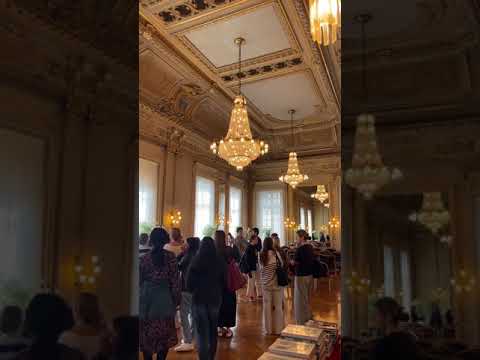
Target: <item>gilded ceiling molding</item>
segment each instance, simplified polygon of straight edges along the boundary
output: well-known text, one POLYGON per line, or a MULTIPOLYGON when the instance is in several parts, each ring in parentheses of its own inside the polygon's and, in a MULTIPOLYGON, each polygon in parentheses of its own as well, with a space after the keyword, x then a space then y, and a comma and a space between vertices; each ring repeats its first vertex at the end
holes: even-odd
POLYGON ((236 81, 241 77, 242 80, 247 79, 256 78, 261 76, 278 72, 283 71, 282 74, 286 72, 284 70, 300 66, 304 63, 301 57, 296 57, 292 59, 276 60, 275 62, 251 68, 245 70, 240 73, 236 72, 232 72, 231 74, 223 75, 222 78, 225 83, 236 81))
POLYGON ((18 15, 27 18, 29 22, 35 22, 41 28, 52 31, 61 36, 69 43, 77 43, 90 53, 95 53, 110 62, 121 66, 130 71, 135 69, 137 62, 137 56, 135 43, 137 39, 127 30, 131 29, 130 23, 136 19, 135 13, 139 11, 133 2, 117 2, 114 7, 85 6, 81 3, 61 0, 52 0, 39 2, 38 0, 18 0, 9 2, 8 7, 15 10, 18 15), (107 23, 118 26, 103 26, 107 23), (118 41, 111 40, 116 37, 118 41), (125 43, 130 44, 125 47, 125 43))
MULTIPOLYGON (((140 139, 149 142, 162 146, 168 149, 168 146, 175 146, 172 142, 176 139, 181 138, 181 154, 186 153, 190 154, 194 160, 208 166, 214 167, 225 172, 232 172, 233 168, 224 161, 213 155, 210 149, 210 142, 194 132, 178 123, 173 122, 148 104, 141 101, 139 105, 140 115, 139 127, 140 133, 140 139)), ((248 175, 246 171, 236 175, 242 178, 248 175)))
MULTIPOLYGON (((184 0, 180 1, 176 1, 172 4, 169 0, 165 6, 161 6, 157 11, 157 15, 161 20, 165 26, 171 26, 201 15, 217 10, 232 4, 240 2, 241 0, 193 0, 187 1, 184 0)), ((162 0, 140 0, 141 6, 149 8, 162 2, 162 0)))

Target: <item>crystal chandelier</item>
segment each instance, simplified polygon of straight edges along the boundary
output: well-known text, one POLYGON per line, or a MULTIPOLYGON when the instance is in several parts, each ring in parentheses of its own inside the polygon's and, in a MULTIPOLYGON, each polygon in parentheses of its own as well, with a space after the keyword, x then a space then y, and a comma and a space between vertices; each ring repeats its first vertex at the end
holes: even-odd
POLYGON ((371 283, 370 279, 363 277, 360 276, 357 272, 353 271, 352 270, 351 276, 345 280, 345 284, 346 284, 348 290, 352 293, 361 293, 368 292, 371 283))
POLYGON ((309 0, 309 4, 310 30, 314 41, 318 42, 321 45, 327 46, 327 45, 335 43, 337 40, 337 34, 341 24, 341 0, 309 0))
MULTIPOLYGON (((290 152, 289 154, 287 174, 280 176, 279 179, 281 182, 285 182, 293 188, 296 188, 297 185, 309 179, 308 175, 302 174, 301 173, 298 165, 297 154, 296 152, 290 152)), ((293 116, 296 110, 289 110, 289 114, 291 115, 292 141, 292 144, 295 145, 295 140, 293 132, 293 116)))
POLYGON ((432 193, 424 193, 423 198, 422 207, 419 213, 414 213, 410 215, 409 219, 412 221, 417 221, 426 227, 434 234, 438 234, 439 230, 448 224, 450 220, 450 215, 448 211, 444 207, 441 196, 441 193, 437 192, 432 193))
POLYGON ((322 203, 324 203, 329 197, 329 195, 327 191, 326 190, 325 185, 317 185, 317 188, 316 193, 312 194, 311 193, 311 198, 317 199, 318 200, 322 203))
MULTIPOLYGON (((400 179, 403 176, 399 169, 390 170, 384 165, 378 150, 375 129, 375 119, 372 114, 364 113, 357 117, 356 129, 354 141, 354 150, 352 162, 352 168, 348 169, 345 174, 345 179, 348 185, 354 188, 363 195, 366 199, 370 199, 376 191, 391 181, 400 179)), ((368 89, 366 83, 366 49, 365 24, 372 19, 370 15, 366 14, 357 16, 355 20, 362 24, 362 82, 365 99, 368 99, 368 89)))
POLYGON ((228 132, 225 138, 220 140, 218 144, 215 141, 210 147, 213 153, 216 154, 240 171, 260 156, 268 153, 269 148, 267 144, 262 141, 254 140, 251 132, 245 98, 241 93, 241 80, 242 76, 241 67, 241 46, 245 43, 245 39, 241 38, 236 38, 235 43, 239 48, 239 69, 238 73, 239 85, 239 91, 234 100, 234 106, 232 110, 231 115, 228 132))
POLYGON ((167 220, 166 222, 167 226, 176 227, 174 226, 179 226, 182 220, 182 214, 180 210, 176 209, 172 209, 172 210, 168 212, 166 216, 167 220))

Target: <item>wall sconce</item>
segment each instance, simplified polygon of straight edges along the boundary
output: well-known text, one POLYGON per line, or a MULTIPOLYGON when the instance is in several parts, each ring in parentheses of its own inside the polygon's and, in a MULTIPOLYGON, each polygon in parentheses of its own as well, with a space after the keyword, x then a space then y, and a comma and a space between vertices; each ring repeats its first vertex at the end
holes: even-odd
POLYGON ((295 229, 296 227, 296 223, 293 219, 287 218, 286 218, 284 222, 285 227, 288 229, 295 229))
POLYGON ((371 281, 368 278, 360 277, 357 272, 353 271, 352 272, 351 277, 346 279, 346 283, 348 290, 352 293, 362 293, 367 292, 370 286, 371 281))
POLYGON ((333 217, 329 222, 328 224, 331 229, 338 229, 340 226, 339 220, 335 217, 333 217))
POLYGON ((225 225, 223 224, 229 225, 230 223, 229 219, 226 219, 225 216, 221 215, 219 215, 217 221, 217 226, 225 225))
POLYGON ((446 298, 448 294, 446 289, 439 287, 432 290, 432 301, 440 301, 446 298))
POLYGON ((75 279, 75 284, 78 288, 86 285, 90 285, 92 286, 96 284, 98 277, 102 270, 100 263, 100 260, 98 256, 95 255, 90 257, 90 262, 85 266, 81 264, 78 256, 76 260, 76 264, 74 267, 75 275, 76 281, 75 279))
POLYGON ((472 291, 475 287, 476 283, 476 278, 472 275, 468 274, 466 270, 463 269, 459 271, 458 276, 452 279, 451 280, 451 284, 456 292, 459 293, 468 293, 472 291))
POLYGON ((165 222, 167 226, 172 227, 176 227, 180 226, 182 219, 182 213, 180 210, 176 209, 173 209, 167 213, 166 216, 166 220, 165 222))

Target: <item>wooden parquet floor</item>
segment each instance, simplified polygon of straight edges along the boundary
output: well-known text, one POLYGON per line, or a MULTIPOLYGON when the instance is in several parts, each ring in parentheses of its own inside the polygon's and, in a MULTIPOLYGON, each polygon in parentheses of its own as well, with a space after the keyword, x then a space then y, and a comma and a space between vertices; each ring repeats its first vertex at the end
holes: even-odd
MULTIPOLYGON (((269 346, 275 341, 276 337, 265 335, 263 327, 262 302, 248 302, 243 300, 243 293, 241 290, 237 310, 237 326, 233 329, 234 335, 232 339, 227 339, 219 338, 217 356, 217 360, 255 360, 264 353, 269 346)), ((331 291, 329 292, 328 283, 322 281, 318 284, 318 288, 312 298, 312 307, 315 319, 333 322, 338 322, 340 309, 339 300, 340 282, 338 278, 332 281, 331 291)), ((177 353, 171 350, 166 360, 198 360, 196 352, 184 353, 177 353)), ((287 323, 293 323, 293 312, 291 300, 289 296, 286 301, 287 309, 286 319, 287 323)))

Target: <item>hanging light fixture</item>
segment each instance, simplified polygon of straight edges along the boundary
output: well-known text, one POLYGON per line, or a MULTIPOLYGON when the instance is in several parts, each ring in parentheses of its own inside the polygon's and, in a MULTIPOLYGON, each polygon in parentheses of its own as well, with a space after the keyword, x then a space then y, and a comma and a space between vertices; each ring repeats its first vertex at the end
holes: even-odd
POLYGON ((285 227, 288 229, 294 229, 296 227, 296 223, 292 217, 292 219, 288 218, 286 218, 284 222, 285 227))
POLYGON ((241 38, 237 38, 234 42, 239 48, 239 68, 238 73, 239 87, 238 94, 235 98, 230 120, 229 127, 226 137, 218 142, 213 142, 210 148, 214 154, 216 154, 240 171, 260 156, 268 153, 269 148, 267 144, 262 141, 254 140, 251 132, 245 98, 241 92, 241 79, 243 75, 241 71, 241 49, 243 44, 245 44, 245 39, 241 38))
MULTIPOLYGON (((376 191, 391 181, 400 179, 403 176, 399 169, 390 170, 384 165, 378 150, 375 129, 375 116, 366 112, 358 116, 354 141, 354 152, 352 162, 352 167, 346 171, 345 176, 347 184, 359 191, 366 199, 370 199, 376 191)), ((365 98, 365 105, 367 105, 368 99, 368 89, 366 83, 366 47, 365 26, 371 19, 370 15, 367 14, 358 16, 354 19, 362 25, 362 79, 363 91, 365 98)))
POLYGON ((337 34, 341 25, 341 0, 309 0, 310 29, 313 40, 322 45, 326 46, 335 43, 337 40, 337 34))
POLYGON ((445 208, 442 201, 441 194, 442 193, 436 192, 432 193, 424 193, 423 195, 422 208, 418 213, 414 213, 409 216, 409 220, 420 223, 426 227, 434 234, 438 234, 439 230, 448 224, 450 220, 450 216, 449 212, 445 208))
POLYGON ((320 201, 322 203, 324 203, 329 197, 329 195, 326 189, 325 185, 317 185, 317 188, 316 193, 312 194, 311 193, 311 198, 313 198, 320 201))
MULTIPOLYGON (((279 179, 282 182, 286 183, 292 187, 292 188, 296 188, 297 185, 309 179, 308 175, 301 174, 300 171, 297 158, 297 152, 290 152, 289 154, 287 174, 280 176, 279 179)), ((293 117, 296 111, 292 109, 288 111, 291 116, 292 143, 295 148, 295 141, 293 123, 293 117)))
POLYGON ((469 293, 474 290, 474 289, 476 285, 476 280, 474 276, 470 274, 464 269, 460 270, 457 276, 451 279, 451 284, 456 293, 469 293))

